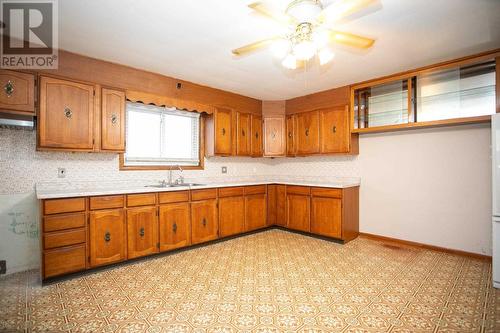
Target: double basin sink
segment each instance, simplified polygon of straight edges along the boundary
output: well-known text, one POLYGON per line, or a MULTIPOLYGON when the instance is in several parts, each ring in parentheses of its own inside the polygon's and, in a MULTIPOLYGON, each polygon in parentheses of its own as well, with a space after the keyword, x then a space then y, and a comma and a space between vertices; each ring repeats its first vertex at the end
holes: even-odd
POLYGON ((204 186, 207 184, 194 183, 190 183, 174 184, 170 184, 167 183, 163 184, 159 184, 145 185, 145 187, 159 188, 163 188, 182 187, 191 187, 204 186))

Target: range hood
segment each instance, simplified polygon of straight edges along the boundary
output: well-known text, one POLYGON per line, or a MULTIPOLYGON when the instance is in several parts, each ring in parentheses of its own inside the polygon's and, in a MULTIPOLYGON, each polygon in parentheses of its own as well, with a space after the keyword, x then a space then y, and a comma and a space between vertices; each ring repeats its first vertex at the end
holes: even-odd
POLYGON ((21 115, 5 113, 0 112, 0 128, 20 129, 32 131, 36 129, 35 117, 26 115, 21 115))

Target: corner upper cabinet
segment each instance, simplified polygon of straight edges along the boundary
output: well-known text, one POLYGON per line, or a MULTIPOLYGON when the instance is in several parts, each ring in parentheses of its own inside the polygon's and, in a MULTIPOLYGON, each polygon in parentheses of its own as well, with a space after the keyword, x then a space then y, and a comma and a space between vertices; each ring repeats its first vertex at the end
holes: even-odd
POLYGON ((217 107, 213 114, 206 118, 206 127, 205 131, 206 139, 206 156, 231 156, 233 153, 233 111, 227 108, 217 107))
POLYGON ((297 117, 296 124, 296 147, 295 147, 297 155, 306 155, 320 153, 319 119, 319 111, 313 111, 311 112, 300 113, 295 116, 297 117))
POLYGON ((65 80, 42 76, 40 78, 40 101, 38 125, 38 148, 43 149, 55 149, 85 151, 92 151, 94 140, 94 97, 95 89, 93 85, 86 84, 65 80))
POLYGON ((268 116, 264 117, 264 151, 263 156, 270 157, 285 156, 286 152, 286 139, 285 116, 268 116))
POLYGON ((125 152, 125 93, 122 91, 114 89, 103 88, 101 92, 101 151, 125 152))
POLYGON ((259 157, 263 156, 263 123, 262 116, 252 114, 251 117, 251 156, 255 157, 259 157))
POLYGON ((18 72, 6 70, 0 70, 0 110, 3 112, 8 112, 31 115, 35 115, 35 76, 32 74, 18 72))

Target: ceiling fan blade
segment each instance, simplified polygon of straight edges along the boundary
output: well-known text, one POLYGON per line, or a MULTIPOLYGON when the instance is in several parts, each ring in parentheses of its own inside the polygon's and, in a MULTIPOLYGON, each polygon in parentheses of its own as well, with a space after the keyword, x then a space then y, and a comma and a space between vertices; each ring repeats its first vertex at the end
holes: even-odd
POLYGON ((277 22, 288 25, 294 22, 293 18, 285 14, 277 12, 275 12, 266 6, 265 5, 264 3, 260 2, 254 2, 256 3, 249 4, 248 7, 252 9, 258 13, 277 22))
POLYGON ((335 43, 342 44, 353 47, 364 49, 370 48, 374 44, 375 40, 357 35, 349 33, 331 30, 329 30, 329 37, 330 41, 335 43))
POLYGON ((267 47, 277 40, 281 38, 279 37, 272 37, 274 38, 270 38, 262 40, 246 45, 236 49, 232 50, 233 55, 241 56, 255 51, 259 49, 267 47))
POLYGON ((318 19, 319 23, 330 22, 334 22, 344 18, 362 10, 378 2, 378 0, 340 0, 335 2, 327 7, 319 14, 318 19))

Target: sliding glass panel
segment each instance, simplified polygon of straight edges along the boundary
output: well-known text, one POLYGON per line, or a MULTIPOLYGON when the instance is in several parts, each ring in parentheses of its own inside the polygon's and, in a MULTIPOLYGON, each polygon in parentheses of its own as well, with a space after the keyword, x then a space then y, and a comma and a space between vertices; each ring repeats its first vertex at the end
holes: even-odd
POLYGON ((421 122, 448 119, 490 115, 495 113, 495 61, 488 62, 427 73, 417 76, 417 121, 421 122))

